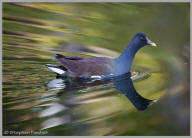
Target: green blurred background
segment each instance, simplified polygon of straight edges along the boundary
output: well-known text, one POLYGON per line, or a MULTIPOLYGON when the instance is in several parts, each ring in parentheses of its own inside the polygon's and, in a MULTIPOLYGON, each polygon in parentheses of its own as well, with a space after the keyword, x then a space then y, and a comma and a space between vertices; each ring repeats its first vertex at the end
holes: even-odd
POLYGON ((189 68, 190 64, 189 60, 190 30, 190 3, 99 3, 28 3, 15 2, 17 3, 3 3, 3 106, 3 135, 14 135, 4 133, 6 131, 47 131, 47 135, 189 135, 190 131, 189 86, 189 68), (58 64, 52 57, 57 53, 73 56, 75 55, 87 57, 103 56, 110 57, 116 57, 121 53, 134 35, 139 32, 143 32, 160 47, 156 48, 150 47, 145 47, 140 50, 135 57, 131 71, 149 73, 150 77, 134 81, 134 85, 137 91, 143 96, 150 99, 160 99, 145 111, 138 111, 125 96, 113 88, 103 86, 69 92, 65 91, 61 96, 56 94, 62 90, 48 88, 44 85, 54 79, 56 75, 46 68, 44 64, 58 64))

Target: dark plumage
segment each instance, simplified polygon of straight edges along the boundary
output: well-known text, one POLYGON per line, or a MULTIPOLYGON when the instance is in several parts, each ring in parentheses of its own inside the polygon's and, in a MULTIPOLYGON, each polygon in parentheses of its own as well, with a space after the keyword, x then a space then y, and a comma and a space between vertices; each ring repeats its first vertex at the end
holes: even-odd
POLYGON ((60 66, 56 66, 48 64, 46 66, 58 74, 62 76, 67 76, 77 78, 103 77, 112 76, 116 76, 124 74, 129 72, 132 64, 132 62, 137 51, 141 48, 146 45, 149 45, 156 46, 156 44, 149 40, 144 33, 137 33, 132 39, 126 48, 120 56, 116 58, 112 59, 113 58, 100 57, 90 58, 86 58, 74 56, 65 56, 58 54, 57 53, 55 57, 61 64, 60 66))

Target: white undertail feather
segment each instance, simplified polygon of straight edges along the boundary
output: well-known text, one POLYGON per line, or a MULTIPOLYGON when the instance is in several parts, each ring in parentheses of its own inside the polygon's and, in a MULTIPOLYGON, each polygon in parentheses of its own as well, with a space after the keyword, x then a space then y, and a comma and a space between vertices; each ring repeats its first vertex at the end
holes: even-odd
POLYGON ((64 74, 66 71, 63 70, 58 68, 59 67, 49 66, 47 65, 48 68, 54 72, 60 75, 64 74))

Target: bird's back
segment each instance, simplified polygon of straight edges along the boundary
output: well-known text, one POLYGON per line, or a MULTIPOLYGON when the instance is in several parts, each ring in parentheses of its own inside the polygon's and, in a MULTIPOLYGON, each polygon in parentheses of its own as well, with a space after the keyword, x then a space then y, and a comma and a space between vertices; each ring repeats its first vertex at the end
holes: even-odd
POLYGON ((95 75, 109 75, 115 72, 115 69, 113 64, 112 59, 104 57, 86 58, 81 58, 69 57, 71 58, 63 57, 58 58, 58 59, 63 67, 66 68, 66 74, 67 76, 76 77, 89 77, 95 75))

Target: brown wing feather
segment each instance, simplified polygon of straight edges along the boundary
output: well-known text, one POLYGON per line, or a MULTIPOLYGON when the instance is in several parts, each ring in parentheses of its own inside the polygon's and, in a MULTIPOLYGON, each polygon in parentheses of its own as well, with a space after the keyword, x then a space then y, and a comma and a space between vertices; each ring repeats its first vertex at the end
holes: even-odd
POLYGON ((114 68, 112 64, 111 59, 107 58, 99 57, 95 58, 91 58, 73 57, 68 57, 60 55, 59 56, 61 57, 57 58, 60 62, 62 66, 63 66, 67 69, 67 73, 69 76, 78 77, 88 77, 92 75, 102 75, 109 74, 113 72, 114 72, 114 68))
POLYGON ((65 56, 60 54, 56 54, 56 57, 55 55, 56 59, 61 60, 59 59, 63 59, 76 60, 80 60, 85 58, 78 56, 65 56))
POLYGON ((79 60, 84 59, 82 57, 78 56, 65 56, 66 59, 73 60, 79 60))

